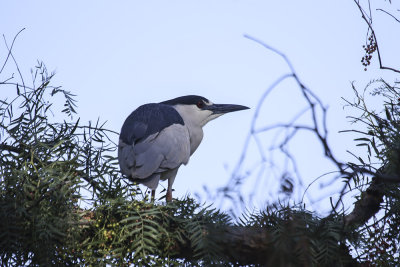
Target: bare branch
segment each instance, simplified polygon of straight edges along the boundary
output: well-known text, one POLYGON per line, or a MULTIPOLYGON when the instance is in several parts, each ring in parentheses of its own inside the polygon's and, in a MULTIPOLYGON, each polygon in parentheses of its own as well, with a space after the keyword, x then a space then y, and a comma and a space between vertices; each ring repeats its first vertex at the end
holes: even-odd
MULTIPOLYGON (((333 154, 328 144, 328 133, 326 119, 327 109, 319 98, 301 81, 288 57, 282 52, 258 39, 245 34, 244 37, 260 45, 281 57, 289 68, 289 72, 277 78, 264 92, 259 100, 252 119, 250 130, 246 138, 242 152, 238 162, 233 170, 231 178, 226 186, 217 191, 233 201, 232 194, 238 195, 238 199, 242 199, 240 193, 240 187, 248 177, 250 171, 245 174, 241 174, 246 156, 250 145, 250 141, 254 140, 260 155, 260 164, 262 166, 271 160, 266 157, 264 152, 264 148, 258 135, 273 130, 279 130, 276 137, 284 135, 283 139, 279 140, 278 144, 271 146, 269 151, 279 150, 287 161, 297 180, 297 184, 302 187, 304 183, 297 168, 295 158, 291 153, 288 146, 290 141, 295 137, 298 131, 305 131, 309 132, 316 137, 321 145, 325 155, 338 169, 341 175, 347 174, 345 170, 346 165, 338 160, 333 154), (272 91, 276 89, 279 85, 290 78, 294 79, 301 94, 306 103, 306 108, 302 109, 290 122, 264 126, 256 126, 260 116, 261 108, 265 105, 265 101, 272 91), (305 114, 309 114, 310 125, 302 123, 297 123, 297 120, 305 114), (281 128, 285 132, 280 132, 281 128)), ((303 195, 300 192, 299 198, 303 195)))
POLYGON ((25 28, 24 28, 18 32, 14 38, 12 43, 11 47, 8 46, 7 41, 4 35, 3 36, 4 42, 8 50, 8 54, 3 66, 0 72, 4 70, 3 69, 6 64, 9 57, 10 56, 11 56, 14 62, 21 79, 23 85, 24 91, 25 89, 25 85, 23 77, 18 65, 18 64, 12 53, 12 48, 17 37, 25 28))
POLYGON ((344 222, 346 226, 350 226, 355 227, 365 223, 380 210, 380 205, 383 200, 384 193, 383 188, 383 184, 379 179, 374 178, 372 182, 366 191, 361 194, 361 198, 356 202, 354 208, 352 212, 344 217, 344 222))
POLYGON ((375 10, 383 12, 390 16, 398 22, 400 23, 400 20, 398 19, 394 16, 388 12, 382 9, 377 9, 375 10))
MULTIPOLYGON (((15 35, 11 45, 9 49, 7 45, 8 52, 7 56, 0 71, 1 74, 11 54, 12 49, 16 40, 16 39, 20 33, 24 30, 26 29, 24 28, 22 29, 15 35)), ((6 40, 4 35, 3 33, 3 38, 6 43, 5 39, 6 40)))

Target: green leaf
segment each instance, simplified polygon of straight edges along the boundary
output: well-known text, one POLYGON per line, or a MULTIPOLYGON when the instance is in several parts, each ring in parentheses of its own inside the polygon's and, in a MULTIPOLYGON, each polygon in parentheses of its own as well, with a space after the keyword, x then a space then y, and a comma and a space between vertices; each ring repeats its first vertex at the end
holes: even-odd
POLYGON ((392 121, 392 118, 390 113, 386 105, 385 108, 386 118, 390 121, 392 121))

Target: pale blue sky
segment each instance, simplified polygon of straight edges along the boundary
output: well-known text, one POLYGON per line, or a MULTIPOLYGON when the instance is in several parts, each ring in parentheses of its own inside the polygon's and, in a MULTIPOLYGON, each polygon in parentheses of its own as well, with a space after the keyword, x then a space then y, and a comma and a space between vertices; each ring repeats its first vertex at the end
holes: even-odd
MULTIPOLYGON (((252 110, 230 114, 217 119, 205 127, 205 138, 187 166, 181 168, 175 181, 175 197, 202 192, 202 185, 207 184, 211 189, 225 184, 239 157, 258 100, 270 83, 289 70, 279 57, 255 43, 242 37, 244 33, 254 36, 279 49, 289 57, 303 82, 311 88, 329 107, 328 120, 330 132, 330 142, 337 157, 344 160, 349 159, 345 149, 353 149, 352 135, 338 134, 339 130, 350 128, 346 118, 348 110, 343 110, 341 97, 353 99, 350 81, 356 81, 362 88, 370 78, 377 78, 383 75, 392 80, 394 76, 384 71, 377 71, 375 63, 368 72, 363 71, 360 61, 363 55, 362 46, 367 30, 354 3, 346 0, 332 1, 257 1, 253 0, 189 1, 44 1, 26 1, 2 1, 0 5, 0 33, 5 34, 9 42, 21 28, 27 28, 19 37, 14 49, 14 54, 23 72, 29 77, 29 69, 35 65, 37 59, 44 61, 49 69, 57 72, 54 83, 78 95, 78 112, 83 121, 102 119, 107 121, 108 128, 118 131, 127 115, 142 103, 157 102, 183 95, 196 94, 204 96, 216 103, 232 103, 250 106, 252 110)), ((291 81, 280 87, 267 102, 260 119, 266 124, 287 120, 305 106, 291 81)), ((332 166, 324 160, 319 146, 312 145, 312 140, 302 136, 295 147, 306 184, 321 174, 332 170, 332 166)), ((378 36, 382 38, 381 47, 386 64, 399 68, 400 53, 396 52, 400 46, 399 27, 383 14, 374 15, 377 21, 378 36)), ((257 188, 261 191, 253 203, 248 203, 249 207, 262 208, 265 202, 274 199, 273 185, 278 181, 268 181, 268 186, 263 182, 257 188)), ((317 187, 310 189, 316 200, 321 196, 330 196, 339 186, 333 185, 322 190, 317 187)), ((250 168, 257 159, 250 156, 246 166, 250 168)), ((0 57, 4 58, 6 50, 1 42, 0 57)), ((249 185, 245 190, 252 191, 255 185, 249 185)), ((384 7, 389 4, 382 1, 384 7)))

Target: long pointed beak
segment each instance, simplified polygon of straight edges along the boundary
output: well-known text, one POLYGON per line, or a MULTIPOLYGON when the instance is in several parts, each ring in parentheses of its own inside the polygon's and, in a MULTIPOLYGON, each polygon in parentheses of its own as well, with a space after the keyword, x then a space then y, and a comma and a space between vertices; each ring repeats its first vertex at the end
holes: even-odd
POLYGON ((233 104, 213 104, 209 106, 206 106, 202 109, 206 109, 209 110, 213 112, 213 114, 223 114, 231 112, 243 110, 248 109, 250 108, 245 106, 233 104))

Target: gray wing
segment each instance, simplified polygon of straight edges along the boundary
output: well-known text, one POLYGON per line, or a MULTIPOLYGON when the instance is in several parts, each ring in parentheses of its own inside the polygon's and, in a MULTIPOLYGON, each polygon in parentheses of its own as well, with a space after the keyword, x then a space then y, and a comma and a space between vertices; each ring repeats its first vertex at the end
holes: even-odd
MULTIPOLYGON (((126 121, 121 132, 118 150, 118 157, 122 173, 135 180, 148 186, 153 189, 157 187, 161 173, 177 168, 182 164, 187 164, 190 156, 190 140, 188 131, 177 111, 171 107, 165 108, 163 104, 161 108, 156 110, 159 113, 156 121, 147 121, 131 115, 131 119, 126 121), (162 129, 158 129, 154 130, 158 124, 162 126, 170 124, 162 129), (176 112, 180 119, 171 119, 175 114, 170 112, 176 112), (168 117, 165 122, 160 122, 160 119, 168 117), (146 136, 146 133, 154 131, 155 132, 146 136), (131 124, 125 128, 127 122, 131 124), (148 130, 153 127, 152 131, 148 130)), ((148 119, 153 117, 154 114, 146 114, 143 116, 148 119)), ((149 113, 153 112, 155 109, 150 109, 149 113)), ((158 103, 157 107, 161 106, 158 103)))

